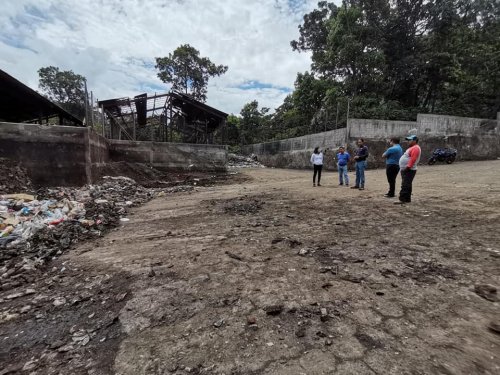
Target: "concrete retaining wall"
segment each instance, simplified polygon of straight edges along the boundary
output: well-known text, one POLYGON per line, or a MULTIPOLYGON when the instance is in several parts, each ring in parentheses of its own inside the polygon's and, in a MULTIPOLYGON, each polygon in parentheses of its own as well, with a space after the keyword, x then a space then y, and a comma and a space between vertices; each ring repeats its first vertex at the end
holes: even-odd
POLYGON ((498 135, 500 131, 497 120, 470 118, 425 114, 418 114, 417 118, 417 122, 419 126, 419 131, 422 136, 424 134, 432 136, 464 136, 468 137, 480 135, 498 135))
MULTIPOLYGON (((493 159, 500 157, 500 113, 497 120, 479 119, 437 115, 419 114, 416 122, 361 119, 349 119, 346 129, 341 129, 273 142, 245 146, 242 151, 247 154, 255 154, 262 163, 268 166, 283 168, 310 168, 309 158, 315 146, 323 148, 336 150, 340 145, 347 146, 351 154, 356 148, 356 140, 361 137, 365 139, 370 150, 370 155, 367 165, 371 168, 385 166, 381 155, 387 147, 387 139, 393 136, 402 137, 415 132, 421 139, 420 143, 423 152, 422 160, 429 158, 433 149, 440 147, 450 147, 458 149, 458 160, 470 160, 493 159)), ((326 151, 325 169, 336 169, 333 152, 326 151)))
POLYGON ((34 184, 44 186, 57 184, 78 186, 86 183, 88 178, 86 150, 88 129, 82 127, 50 126, 27 124, 0 123, 0 157, 6 157, 20 162, 27 170, 34 184))
POLYGON ((103 137, 99 135, 92 131, 88 131, 87 134, 86 163, 86 167, 87 181, 90 182, 94 181, 98 179, 100 175, 100 171, 109 161, 109 146, 107 140, 103 137))
POLYGON ((370 139, 377 139, 381 138, 385 139, 391 136, 398 136, 400 137, 407 134, 409 130, 417 128, 417 122, 403 121, 375 120, 367 119, 348 119, 348 130, 350 138, 358 138, 360 137, 370 139))
POLYGON ((227 161, 227 147, 218 145, 192 144, 184 144, 153 142, 138 142, 114 140, 108 140, 109 144, 110 158, 113 161, 125 161, 149 164, 158 169, 183 169, 221 171, 225 170, 225 166, 227 161))
POLYGON ((227 147, 213 145, 159 143, 151 142, 109 141, 86 127, 48 126, 29 124, 4 123, 0 122, 0 157, 6 157, 20 162, 27 170, 35 186, 78 186, 94 182, 100 175, 100 171, 109 161, 118 161, 135 162, 148 164, 160 169, 193 169, 219 171, 225 170, 227 159, 227 147))

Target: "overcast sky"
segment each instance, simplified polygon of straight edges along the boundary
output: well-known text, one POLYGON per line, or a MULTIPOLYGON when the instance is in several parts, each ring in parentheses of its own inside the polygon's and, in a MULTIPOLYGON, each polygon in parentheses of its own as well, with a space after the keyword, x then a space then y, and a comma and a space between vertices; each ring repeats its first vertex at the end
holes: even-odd
POLYGON ((84 75, 96 98, 103 99, 166 91, 168 87, 157 78, 153 58, 167 55, 181 44, 189 43, 217 64, 229 65, 226 75, 210 80, 207 103, 229 113, 238 113, 245 103, 257 98, 260 105, 275 108, 292 89, 297 72, 308 70, 310 66, 310 55, 303 53, 293 52, 289 42, 298 37, 298 27, 304 14, 315 8, 318 0, 117 0, 3 0, 0 15, 0 68, 36 90, 38 83, 37 71, 40 67, 52 65, 84 75))

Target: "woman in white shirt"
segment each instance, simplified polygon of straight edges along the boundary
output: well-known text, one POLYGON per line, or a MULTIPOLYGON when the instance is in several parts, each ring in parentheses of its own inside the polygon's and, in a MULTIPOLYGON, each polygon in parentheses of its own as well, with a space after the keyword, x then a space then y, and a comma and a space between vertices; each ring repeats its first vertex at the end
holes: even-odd
POLYGON ((313 165, 314 169, 313 178, 313 187, 315 187, 316 185, 316 176, 318 176, 318 180, 317 186, 320 186, 321 175, 323 163, 323 153, 319 151, 319 147, 316 147, 312 155, 310 160, 313 165))

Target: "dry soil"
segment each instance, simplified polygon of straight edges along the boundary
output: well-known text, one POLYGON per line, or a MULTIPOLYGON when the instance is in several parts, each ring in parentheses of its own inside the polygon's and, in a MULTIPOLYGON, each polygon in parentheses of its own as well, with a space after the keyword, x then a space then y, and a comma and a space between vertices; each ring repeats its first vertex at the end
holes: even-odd
POLYGON ((223 186, 205 187, 158 198, 134 210, 131 220, 97 241, 81 244, 53 263, 33 284, 29 294, 9 299, 4 294, 0 329, 1 357, 0 374, 254 374, 500 374, 500 334, 492 329, 500 314, 498 294, 477 285, 500 286, 500 161, 490 161, 420 167, 415 179, 413 204, 398 206, 383 196, 387 189, 384 170, 368 171, 365 192, 338 186, 336 173, 323 173, 323 187, 312 187, 312 172, 255 168, 241 172, 249 179, 223 186))

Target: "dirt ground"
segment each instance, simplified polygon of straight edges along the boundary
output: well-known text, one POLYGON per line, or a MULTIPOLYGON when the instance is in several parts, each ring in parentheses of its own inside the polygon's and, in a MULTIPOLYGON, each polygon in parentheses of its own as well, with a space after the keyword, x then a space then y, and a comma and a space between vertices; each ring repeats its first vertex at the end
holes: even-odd
POLYGON ((97 241, 80 244, 45 269, 15 298, 0 291, 0 374, 275 374, 500 374, 500 334, 493 329, 500 316, 498 293, 478 285, 500 286, 500 160, 421 167, 414 182, 414 203, 398 207, 383 195, 387 190, 384 170, 368 171, 365 192, 338 186, 336 173, 324 173, 322 187, 312 188, 311 172, 268 169, 244 170, 237 183, 207 187, 158 198, 134 210, 131 220, 97 241))

